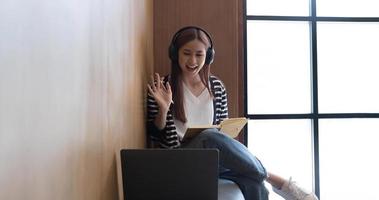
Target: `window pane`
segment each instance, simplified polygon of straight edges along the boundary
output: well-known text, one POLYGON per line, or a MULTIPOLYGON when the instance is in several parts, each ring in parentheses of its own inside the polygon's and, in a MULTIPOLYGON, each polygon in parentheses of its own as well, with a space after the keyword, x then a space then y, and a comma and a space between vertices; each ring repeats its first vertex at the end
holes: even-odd
POLYGON ((269 15, 290 16, 309 16, 309 0, 246 0, 246 9, 247 15, 269 15))
POLYGON ((310 51, 309 26, 308 22, 261 21, 247 21, 247 60, 248 104, 248 114, 289 113, 309 113, 311 109, 310 68, 310 51))
POLYGON ((321 22, 318 25, 318 55, 319 89, 319 111, 324 113, 329 112, 333 113, 338 112, 350 113, 353 112, 379 112, 379 80, 378 76, 379 72, 379 61, 378 57, 379 47, 379 23, 357 23, 347 22, 343 23, 321 22))
POLYGON ((378 158, 379 147, 378 143, 379 139, 379 119, 322 119, 319 124, 320 126, 319 138, 320 160, 320 195, 323 200, 331 200, 342 199, 346 200, 369 199, 379 199, 379 194, 377 191, 377 181, 379 178, 379 156, 378 158))
POLYGON ((379 7, 379 1, 377 0, 317 0, 317 15, 320 16, 328 16, 351 17, 379 17, 378 9, 379 7))
MULTIPOLYGON (((248 124, 248 147, 250 151, 260 159, 268 171, 275 173, 285 178, 292 176, 297 183, 310 191, 312 190, 312 153, 311 120, 250 120, 248 124)), ((281 200, 283 199, 270 190, 270 200, 281 200)), ((267 185, 267 189, 271 190, 271 186, 267 185)))

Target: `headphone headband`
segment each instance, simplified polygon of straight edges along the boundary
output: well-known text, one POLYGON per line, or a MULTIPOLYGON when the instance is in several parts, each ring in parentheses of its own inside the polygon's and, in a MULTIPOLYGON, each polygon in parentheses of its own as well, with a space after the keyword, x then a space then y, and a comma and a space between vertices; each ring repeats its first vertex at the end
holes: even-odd
POLYGON ((205 30, 199 27, 195 26, 187 26, 178 30, 174 35, 171 41, 171 43, 169 47, 169 56, 172 61, 175 62, 178 60, 178 49, 175 44, 177 39, 182 32, 189 29, 195 29, 200 31, 204 33, 207 37, 210 44, 210 48, 209 46, 206 52, 206 54, 205 64, 211 64, 213 61, 215 52, 213 46, 213 42, 211 37, 209 33, 205 30))
POLYGON ((194 29, 199 30, 204 33, 207 37, 210 43, 210 48, 213 48, 213 42, 211 37, 209 33, 205 30, 200 27, 194 26, 187 26, 185 27, 184 27, 178 30, 174 35, 172 39, 171 44, 175 44, 178 36, 184 31, 190 29, 194 29))

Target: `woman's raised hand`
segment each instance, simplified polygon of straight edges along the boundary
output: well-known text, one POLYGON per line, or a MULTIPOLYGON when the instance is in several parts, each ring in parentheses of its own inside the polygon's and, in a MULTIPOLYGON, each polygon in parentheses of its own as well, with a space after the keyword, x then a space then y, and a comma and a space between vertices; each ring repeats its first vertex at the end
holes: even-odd
POLYGON ((158 105, 161 110, 167 112, 169 109, 170 105, 172 102, 172 93, 170 85, 168 80, 164 86, 163 81, 158 73, 155 73, 155 80, 153 74, 151 77, 151 82, 152 83, 148 84, 148 88, 149 94, 151 94, 154 98, 158 105))

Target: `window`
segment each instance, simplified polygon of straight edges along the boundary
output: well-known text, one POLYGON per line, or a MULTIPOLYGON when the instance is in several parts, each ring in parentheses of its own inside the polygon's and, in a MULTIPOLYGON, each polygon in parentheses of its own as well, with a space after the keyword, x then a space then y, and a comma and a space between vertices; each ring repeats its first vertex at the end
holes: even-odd
MULTIPOLYGON (((250 121, 247 128, 247 144, 249 149, 260 158, 268 170, 286 177, 292 176, 299 184, 309 190, 313 190, 323 200, 344 199, 348 200, 363 199, 379 199, 379 194, 375 191, 376 179, 379 179, 379 172, 375 171, 379 166, 379 157, 374 155, 379 149, 377 142, 379 138, 379 60, 377 55, 379 51, 379 15, 377 11, 379 1, 372 0, 245 0, 245 90, 246 97, 245 112, 250 121)), ((270 200, 282 199, 270 191, 270 200)))

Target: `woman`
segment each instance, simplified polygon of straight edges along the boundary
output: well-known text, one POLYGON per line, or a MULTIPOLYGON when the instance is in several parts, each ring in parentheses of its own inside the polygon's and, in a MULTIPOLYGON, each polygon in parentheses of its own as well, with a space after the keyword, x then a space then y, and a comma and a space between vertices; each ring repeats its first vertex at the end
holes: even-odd
POLYGON ((173 37, 169 49, 169 56, 171 60, 171 74, 161 78, 159 74, 155 74, 148 86, 148 102, 147 106, 148 112, 147 131, 151 140, 158 143, 160 147, 167 148, 218 148, 220 161, 219 166, 220 177, 230 179, 237 183, 241 189, 245 199, 268 199, 268 193, 262 181, 266 180, 274 185, 276 179, 271 180, 266 170, 259 160, 253 155, 249 151, 244 145, 215 129, 208 129, 192 139, 188 141, 182 141, 186 128, 191 125, 218 124, 225 119, 228 118, 227 95, 224 85, 217 77, 210 75, 210 65, 213 61, 215 51, 214 51, 211 37, 206 31, 198 27, 184 27, 177 32, 173 37))

